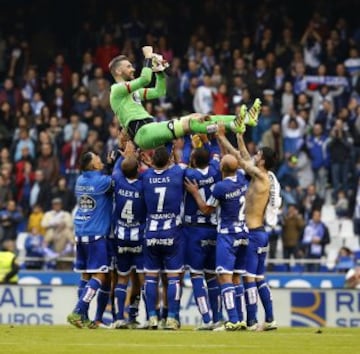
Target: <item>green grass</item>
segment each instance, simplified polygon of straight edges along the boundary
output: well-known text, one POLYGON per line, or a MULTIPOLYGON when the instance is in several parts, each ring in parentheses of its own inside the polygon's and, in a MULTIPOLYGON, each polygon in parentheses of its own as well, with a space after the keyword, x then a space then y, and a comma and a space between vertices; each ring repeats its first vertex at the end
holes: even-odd
POLYGON ((323 353, 327 354, 353 352, 359 345, 359 328, 322 328, 320 333, 314 328, 281 328, 276 331, 258 332, 196 332, 189 328, 174 332, 168 331, 124 330, 102 330, 77 329, 69 326, 20 326, 0 325, 0 347, 2 353, 89 353, 90 351, 94 354, 107 353, 128 354, 132 353, 161 354, 218 353, 232 354, 251 353, 283 353, 298 354, 323 353))

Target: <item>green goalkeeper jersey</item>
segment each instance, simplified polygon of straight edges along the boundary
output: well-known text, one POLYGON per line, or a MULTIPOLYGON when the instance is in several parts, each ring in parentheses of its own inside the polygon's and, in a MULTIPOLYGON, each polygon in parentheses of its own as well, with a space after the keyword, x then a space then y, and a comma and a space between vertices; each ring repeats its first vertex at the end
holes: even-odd
POLYGON ((124 82, 116 83, 111 86, 110 99, 110 104, 113 111, 117 117, 122 127, 126 129, 131 121, 144 119, 151 116, 145 109, 142 104, 142 101, 154 99, 165 96, 166 92, 165 74, 161 72, 156 74, 156 83, 154 88, 146 88, 146 86, 150 84, 152 76, 152 72, 151 68, 143 67, 140 76, 133 80, 124 82))

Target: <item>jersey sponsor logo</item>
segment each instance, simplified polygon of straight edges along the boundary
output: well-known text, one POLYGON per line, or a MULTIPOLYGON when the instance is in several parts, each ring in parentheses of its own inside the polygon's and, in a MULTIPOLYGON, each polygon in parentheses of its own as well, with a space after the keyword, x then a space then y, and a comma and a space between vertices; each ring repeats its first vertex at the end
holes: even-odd
POLYGON ((201 240, 201 247, 214 246, 216 246, 216 240, 208 239, 204 240, 201 240))
POLYGON ((79 203, 79 208, 83 211, 91 211, 95 209, 96 207, 96 201, 91 197, 87 195, 82 195, 79 199, 78 205, 79 203))
POLYGON ((139 254, 142 253, 142 246, 128 247, 124 247, 118 246, 118 254, 131 253, 135 254, 139 254))
POLYGON ((134 102, 141 105, 141 99, 139 94, 137 91, 133 93, 132 96, 134 102))
POLYGON ((317 291, 312 291, 308 292, 291 292, 291 326, 300 326, 304 327, 317 326, 326 326, 326 296, 325 292, 317 291))
POLYGON ((173 246, 174 242, 174 239, 172 238, 157 239, 157 238, 146 239, 146 245, 150 247, 153 246, 173 246))

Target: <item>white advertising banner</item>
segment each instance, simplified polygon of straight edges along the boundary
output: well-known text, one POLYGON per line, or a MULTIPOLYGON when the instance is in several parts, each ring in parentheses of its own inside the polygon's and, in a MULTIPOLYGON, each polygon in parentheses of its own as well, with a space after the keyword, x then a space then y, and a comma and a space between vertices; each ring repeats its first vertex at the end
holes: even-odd
MULTIPOLYGON (((280 326, 304 326, 315 327, 319 326, 340 327, 360 327, 360 292, 355 290, 321 289, 317 290, 305 289, 273 289, 273 301, 275 318, 280 326)), ((40 325, 65 324, 67 315, 72 311, 76 301, 76 287, 70 286, 2 286, 0 288, 0 324, 27 324, 40 325)), ((198 325, 201 320, 191 289, 184 288, 181 304, 181 321, 183 325, 198 325)), ((263 321, 263 309, 259 303, 259 322, 263 321)), ((96 300, 94 298, 90 310, 90 316, 93 316, 96 300)), ((140 321, 144 321, 144 311, 141 305, 139 317, 140 321)), ((110 312, 106 312, 105 318, 110 319, 110 312)))

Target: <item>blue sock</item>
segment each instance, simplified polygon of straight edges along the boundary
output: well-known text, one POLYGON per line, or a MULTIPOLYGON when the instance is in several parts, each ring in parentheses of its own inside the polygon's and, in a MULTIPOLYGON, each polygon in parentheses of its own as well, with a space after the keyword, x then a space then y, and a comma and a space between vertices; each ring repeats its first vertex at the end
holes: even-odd
POLYGON ((156 308, 158 288, 158 281, 157 277, 150 276, 146 275, 145 278, 145 294, 148 311, 149 316, 156 316, 156 308))
POLYGON ((234 285, 231 283, 225 283, 221 285, 221 293, 225 307, 226 310, 228 315, 228 320, 233 323, 235 323, 239 321, 237 310, 235 304, 235 292, 234 285))
POLYGON ((110 293, 110 287, 111 286, 107 285, 106 286, 102 286, 98 291, 97 300, 97 305, 95 317, 95 321, 102 321, 102 318, 109 301, 110 293))
POLYGON ((138 316, 138 312, 140 300, 140 296, 138 295, 136 295, 131 297, 129 308, 129 320, 131 321, 135 321, 137 316, 138 316))
POLYGON ((91 278, 88 282, 81 295, 79 299, 74 312, 87 316, 89 305, 92 300, 96 294, 97 290, 101 287, 101 281, 95 278, 91 278))
POLYGON ((79 300, 84 289, 88 282, 87 280, 81 279, 80 280, 78 287, 77 294, 79 300))
POLYGON ((273 309, 272 296, 271 291, 267 283, 264 279, 256 283, 257 286, 260 299, 264 308, 265 314, 265 321, 268 322, 272 322, 274 319, 273 313, 273 309))
POLYGON ((209 301, 212 312, 213 322, 215 323, 223 320, 222 313, 222 309, 221 294, 220 287, 217 281, 216 277, 207 280, 208 293, 209 301))
POLYGON ((125 307, 125 303, 127 292, 127 285, 125 284, 117 284, 115 288, 115 300, 117 312, 116 313, 116 320, 123 320, 124 318, 125 307))
POLYGON ((191 278, 193 289, 194 297, 199 311, 202 317, 203 322, 208 324, 211 320, 208 303, 208 297, 207 292, 204 286, 204 277, 201 275, 197 275, 192 277, 191 278))
POLYGON ((245 283, 247 282, 244 283, 245 293, 245 299, 247 315, 247 324, 248 326, 252 326, 253 324, 257 323, 257 290, 256 283, 254 282, 245 283))
POLYGON ((239 284, 235 285, 235 298, 237 311, 238 313, 239 321, 243 321, 243 306, 242 308, 244 293, 244 288, 242 284, 239 284))
POLYGON ((168 277, 168 287, 167 291, 168 307, 168 317, 174 318, 178 318, 179 312, 180 291, 180 279, 179 275, 174 277, 168 277))

